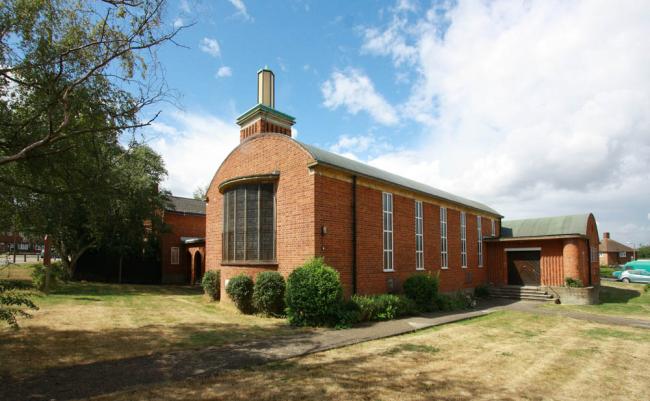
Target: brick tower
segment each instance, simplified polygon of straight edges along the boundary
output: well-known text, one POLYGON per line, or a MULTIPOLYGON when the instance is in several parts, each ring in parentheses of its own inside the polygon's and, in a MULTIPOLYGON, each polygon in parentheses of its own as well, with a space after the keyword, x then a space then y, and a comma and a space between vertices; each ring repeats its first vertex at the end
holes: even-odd
POLYGON ((295 122, 295 118, 286 114, 280 112, 275 109, 275 77, 273 72, 269 68, 265 68, 258 71, 258 82, 257 105, 247 111, 237 119, 237 123, 240 127, 240 143, 255 135, 261 133, 279 133, 291 136, 291 128, 295 122))

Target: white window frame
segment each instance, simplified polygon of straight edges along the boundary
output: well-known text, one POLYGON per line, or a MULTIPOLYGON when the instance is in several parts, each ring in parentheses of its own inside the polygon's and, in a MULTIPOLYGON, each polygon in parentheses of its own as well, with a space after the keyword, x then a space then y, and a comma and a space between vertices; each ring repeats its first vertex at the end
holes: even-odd
POLYGON ((626 251, 622 251, 618 253, 618 256, 623 258, 627 257, 627 255, 626 251))
POLYGON ((468 268, 467 257, 467 247, 466 228, 467 224, 466 223, 466 213, 461 211, 460 214, 460 228, 461 250, 461 268, 468 268))
POLYGON ((394 256, 393 223, 393 193, 382 192, 382 201, 383 233, 383 271, 388 272, 394 271, 394 256))
POLYGON ((495 219, 490 219, 491 223, 491 236, 494 237, 496 236, 496 224, 495 219))
POLYGON ((448 269, 448 250, 447 227, 447 208, 443 207, 440 207, 440 227, 441 249, 441 269, 448 269))
POLYGON ((481 216, 477 216, 477 227, 478 249, 478 266, 479 268, 483 267, 483 246, 482 225, 482 220, 481 216))
POLYGON ((415 230, 416 252, 416 270, 424 270, 424 255, 423 232, 423 206, 422 202, 415 200, 415 230))
POLYGON ((179 265, 180 263, 180 248, 178 247, 171 247, 170 252, 170 263, 173 265, 179 265))

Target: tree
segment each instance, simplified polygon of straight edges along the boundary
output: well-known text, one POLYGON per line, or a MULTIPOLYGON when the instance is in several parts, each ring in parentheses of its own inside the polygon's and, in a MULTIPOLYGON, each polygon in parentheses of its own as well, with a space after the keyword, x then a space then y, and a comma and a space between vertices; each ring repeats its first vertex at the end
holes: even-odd
POLYGON ((205 201, 207 196, 208 185, 205 186, 200 186, 195 189, 193 193, 193 198, 197 200, 201 200, 205 201))
POLYGON ((144 107, 162 100, 168 93, 156 57, 156 47, 171 40, 183 27, 168 29, 162 23, 162 15, 167 0, 105 0, 97 2, 78 0, 10 0, 0 3, 0 169, 0 179, 6 185, 27 187, 35 191, 40 190, 13 176, 6 166, 18 162, 29 164, 35 159, 55 157, 72 150, 71 140, 78 136, 90 136, 105 132, 119 133, 149 124, 153 119, 142 121, 137 117, 144 107), (88 115, 102 115, 102 119, 88 121, 88 115))
POLYGON ((0 321, 3 321, 13 328, 18 328, 16 317, 23 317, 28 318, 32 316, 24 310, 26 309, 39 309, 32 301, 29 296, 29 293, 25 292, 23 286, 18 282, 13 282, 0 280, 0 321))
POLYGON ((650 259, 650 245, 644 245, 646 246, 642 246, 637 249, 636 254, 638 259, 650 259))

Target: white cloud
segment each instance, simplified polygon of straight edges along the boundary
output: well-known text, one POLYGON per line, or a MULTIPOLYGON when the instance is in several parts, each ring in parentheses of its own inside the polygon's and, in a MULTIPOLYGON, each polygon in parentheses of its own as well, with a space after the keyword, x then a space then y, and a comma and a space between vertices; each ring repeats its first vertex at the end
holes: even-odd
POLYGON ((151 147, 162 155, 169 175, 163 185, 175 195, 184 196, 190 196, 197 187, 209 184, 214 174, 224 159, 239 143, 239 131, 234 123, 227 122, 213 115, 184 112, 171 112, 171 120, 166 124, 157 122, 151 126, 152 130, 156 135, 150 142, 151 147))
POLYGON ((250 20, 252 19, 250 15, 248 14, 246 6, 243 1, 244 0, 229 0, 230 3, 237 9, 237 13, 242 16, 245 20, 250 20))
POLYGON ((204 37, 201 41, 199 46, 200 50, 214 57, 220 56, 220 46, 217 40, 215 39, 204 37))
POLYGON ((223 66, 219 68, 216 75, 220 78, 233 76, 232 75, 232 70, 230 67, 226 66, 223 66))
POLYGON ((382 30, 375 28, 366 28, 364 31, 364 42, 362 48, 362 53, 386 56, 390 55, 397 66, 403 63, 412 63, 416 61, 417 55, 417 47, 407 44, 407 39, 404 32, 408 23, 406 19, 395 16, 387 30, 382 30))
POLYGON ((184 22, 182 18, 179 17, 174 20, 173 25, 174 28, 179 28, 183 26, 184 24, 184 22))
POLYGON ((368 77, 358 70, 351 68, 345 71, 337 71, 333 72, 329 79, 322 84, 321 89, 324 99, 324 105, 331 109, 336 109, 343 105, 351 114, 356 114, 360 111, 364 111, 371 115, 372 118, 378 122, 385 125, 395 125, 398 121, 398 117, 394 108, 376 91, 372 82, 368 77))
MULTIPOLYGON (((392 58, 395 64, 412 62, 415 79, 407 102, 397 107, 403 119, 411 119, 422 124, 425 141, 411 152, 394 152, 369 161, 373 164, 490 204, 511 218, 593 211, 601 224, 600 231, 618 232, 623 241, 650 242, 650 234, 641 221, 647 210, 650 193, 647 183, 650 178, 650 89, 650 42, 641 38, 650 37, 650 2, 619 2, 615 8, 608 2, 572 2, 549 0, 476 2, 460 0, 456 6, 446 3, 407 23, 392 23, 383 30, 365 31, 364 51, 392 58), (390 43, 416 51, 413 59, 397 54, 390 43), (423 160, 424 165, 412 169, 414 160, 423 160), (637 227, 636 232, 622 227, 637 227)), ((330 101, 331 108, 344 102, 330 101)))

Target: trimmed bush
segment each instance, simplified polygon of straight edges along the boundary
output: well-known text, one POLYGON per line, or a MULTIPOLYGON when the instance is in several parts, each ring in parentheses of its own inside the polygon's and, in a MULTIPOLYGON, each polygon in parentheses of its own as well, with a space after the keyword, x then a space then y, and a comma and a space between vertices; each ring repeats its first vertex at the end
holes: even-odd
POLYGON ((474 290, 474 296, 477 298, 485 298, 489 297, 490 293, 489 292, 489 287, 486 285, 478 285, 474 290))
POLYGON ((569 277, 568 276, 565 280, 565 283, 567 287, 572 287, 576 288, 581 287, 585 287, 580 279, 576 279, 569 277))
POLYGON ((238 309, 243 313, 249 314, 253 312, 252 297, 253 297, 254 285, 252 278, 244 274, 240 274, 230 279, 226 288, 226 292, 238 309))
MULTIPOLYGON (((50 289, 52 289, 62 282, 69 282, 69 275, 63 266, 61 262, 51 262, 50 289)), ((32 264, 33 268, 31 275, 34 287, 39 290, 43 290, 45 285, 46 270, 44 265, 40 263, 32 264)))
POLYGON ((342 318, 341 314, 345 312, 343 305, 342 289, 338 272, 325 264, 322 258, 313 258, 292 272, 288 277, 285 296, 287 316, 290 323, 297 326, 328 326, 336 325, 342 318))
POLYGON ((211 300, 220 300, 220 270, 210 270, 205 272, 201 284, 205 294, 209 296, 211 300))
POLYGON ((284 279, 280 273, 271 271, 263 272, 257 275, 254 287, 253 296, 253 305, 257 311, 269 316, 279 316, 283 315, 285 305, 284 300, 286 284, 284 279))
POLYGON ((458 291, 449 295, 445 294, 441 294, 437 296, 436 302, 438 309, 445 311, 449 311, 467 309, 473 308, 476 304, 476 301, 472 297, 472 296, 461 291, 458 291))
POLYGON ((354 295, 351 301, 357 305, 359 312, 358 321, 375 321, 390 320, 399 317, 416 314, 418 309, 414 301, 403 296, 388 294, 383 294, 379 295, 364 296, 354 295))
POLYGON ((435 307, 435 302, 438 291, 438 277, 429 274, 419 273, 411 276, 404 281, 403 288, 405 296, 414 301, 418 308, 422 311, 432 311, 435 307))

